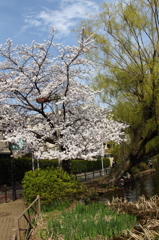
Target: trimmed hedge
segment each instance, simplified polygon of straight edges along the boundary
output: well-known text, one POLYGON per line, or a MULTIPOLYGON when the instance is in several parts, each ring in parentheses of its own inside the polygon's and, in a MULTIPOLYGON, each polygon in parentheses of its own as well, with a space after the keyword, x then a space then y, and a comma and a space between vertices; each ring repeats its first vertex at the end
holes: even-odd
MULTIPOLYGON (((76 174, 84 172, 90 172, 88 171, 98 170, 102 168, 102 161, 100 160, 93 161, 83 160, 71 160, 71 173, 76 174)), ((105 168, 109 166, 110 166, 110 162, 109 158, 104 158, 103 161, 103 167, 105 168)))
POLYGON ((6 184, 8 185, 9 184, 10 186, 11 182, 11 173, 12 175, 11 168, 11 160, 9 159, 0 159, 0 185, 4 185, 6 184))
MULTIPOLYGON (((27 157, 22 157, 24 158, 10 159, 0 159, 0 185, 4 185, 5 184, 10 185, 12 181, 12 171, 13 169, 14 179, 15 181, 20 182, 21 182, 24 177, 25 173, 31 170, 32 170, 32 159, 27 157), (12 161, 14 162, 11 162, 12 161)), ((53 168, 58 166, 58 160, 40 160, 40 168, 43 169, 48 168, 46 167, 53 168)), ((37 163, 35 159, 34 161, 35 169, 37 168, 37 163)))
MULTIPOLYGON (((13 165, 11 165, 11 159, 0 159, 0 185, 2 185, 7 184, 7 185, 11 184, 12 174, 12 166, 13 168, 14 178, 17 182, 21 182, 24 177, 25 173, 31 170, 32 170, 32 162, 31 158, 25 157, 24 157, 16 159, 12 159, 13 163, 13 165)), ((71 168, 71 173, 76 174, 83 172, 87 172, 100 169, 102 168, 102 164, 101 160, 94 161, 82 160, 70 160, 71 168)), ((58 166, 58 162, 57 158, 52 160, 39 160, 39 163, 40 169, 52 168, 53 169, 57 167, 58 166)), ((104 169, 110 165, 110 162, 108 158, 104 159, 103 160, 104 169)), ((34 164, 36 170, 37 167, 37 160, 34 160, 34 164)))

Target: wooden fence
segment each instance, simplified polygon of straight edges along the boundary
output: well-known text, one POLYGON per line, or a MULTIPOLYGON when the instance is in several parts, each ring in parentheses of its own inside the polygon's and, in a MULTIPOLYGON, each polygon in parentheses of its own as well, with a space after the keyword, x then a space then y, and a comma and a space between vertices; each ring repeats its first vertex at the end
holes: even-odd
POLYGON ((40 213, 40 196, 38 195, 37 197, 27 209, 18 217, 14 217, 15 228, 13 229, 12 230, 12 240, 21 240, 23 239, 28 240, 30 236, 31 232, 34 227, 34 222, 35 224, 36 220, 40 213))

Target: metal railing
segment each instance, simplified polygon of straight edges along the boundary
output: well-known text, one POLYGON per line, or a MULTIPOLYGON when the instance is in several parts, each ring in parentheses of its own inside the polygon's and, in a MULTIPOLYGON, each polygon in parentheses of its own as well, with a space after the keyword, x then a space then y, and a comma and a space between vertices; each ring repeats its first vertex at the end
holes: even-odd
POLYGON ((80 174, 73 174, 75 175, 75 179, 79 179, 81 182, 89 180, 93 178, 96 178, 109 174, 110 170, 110 168, 104 168, 104 169, 88 172, 83 172, 80 174))
POLYGON ((36 220, 40 213, 40 196, 38 195, 37 197, 25 211, 18 217, 14 217, 14 221, 15 227, 16 228, 12 229, 12 240, 21 240, 23 239, 28 240, 31 234, 31 232, 34 227, 34 222, 36 222, 36 220))
POLYGON ((0 204, 3 203, 7 203, 12 200, 13 200, 13 201, 21 197, 22 197, 22 188, 21 184, 19 184, 17 183, 14 187, 14 193, 15 199, 13 197, 13 186, 7 186, 6 184, 2 185, 0 185, 0 204))

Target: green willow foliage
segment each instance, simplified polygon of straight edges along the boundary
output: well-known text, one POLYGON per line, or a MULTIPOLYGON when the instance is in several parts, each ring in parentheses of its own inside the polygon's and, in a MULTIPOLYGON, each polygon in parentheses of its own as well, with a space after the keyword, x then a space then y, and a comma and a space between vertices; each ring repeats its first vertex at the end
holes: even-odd
POLYGON ((128 124, 126 135, 128 139, 127 143, 123 144, 121 149, 123 158, 119 170, 109 177, 113 184, 124 175, 125 172, 130 170, 133 166, 145 161, 157 155, 159 151, 159 46, 159 20, 158 16, 159 8, 159 0, 121 0, 114 3, 103 3, 101 12, 94 16, 92 16, 83 23, 86 29, 85 34, 88 35, 94 33, 95 49, 88 57, 96 64, 99 71, 92 83, 95 89, 104 89, 101 92, 101 97, 105 103, 109 106, 116 120, 128 124))

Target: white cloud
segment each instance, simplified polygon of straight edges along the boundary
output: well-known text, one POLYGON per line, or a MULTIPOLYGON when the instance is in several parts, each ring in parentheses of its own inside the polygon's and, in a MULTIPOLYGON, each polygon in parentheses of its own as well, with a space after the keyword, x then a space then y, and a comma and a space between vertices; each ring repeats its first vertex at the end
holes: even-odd
POLYGON ((37 20, 33 19, 26 19, 25 21, 28 25, 37 27, 41 25, 41 22, 37 20))
MULTIPOLYGON (((53 27, 58 30, 60 37, 69 35, 70 31, 71 28, 75 27, 76 23, 85 18, 90 14, 94 14, 98 11, 100 6, 95 1, 89 0, 61 0, 58 8, 52 10, 44 7, 42 9, 40 12, 31 12, 26 16, 25 21, 26 25, 22 27, 24 32, 26 28, 27 29, 30 28, 35 27, 38 29, 40 28, 41 31, 48 31, 49 27, 53 27)), ((54 4, 54 6, 58 6, 56 5, 54 4)))

